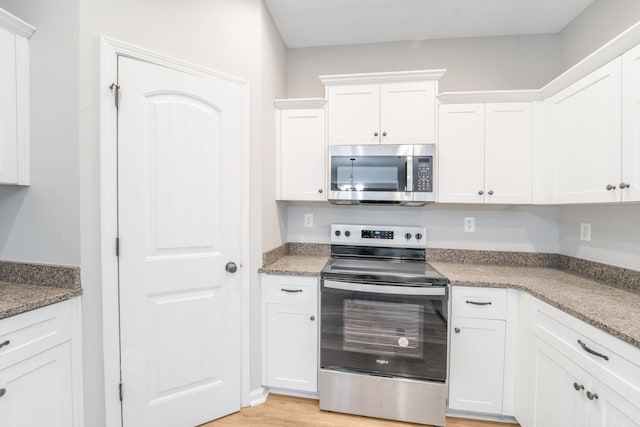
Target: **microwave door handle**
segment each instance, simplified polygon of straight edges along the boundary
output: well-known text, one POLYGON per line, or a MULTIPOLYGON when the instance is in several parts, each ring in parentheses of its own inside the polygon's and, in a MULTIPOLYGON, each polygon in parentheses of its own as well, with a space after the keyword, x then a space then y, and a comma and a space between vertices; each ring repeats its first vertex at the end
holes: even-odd
POLYGON ((413 190, 413 160, 412 156, 407 156, 405 160, 405 192, 412 192, 413 190))

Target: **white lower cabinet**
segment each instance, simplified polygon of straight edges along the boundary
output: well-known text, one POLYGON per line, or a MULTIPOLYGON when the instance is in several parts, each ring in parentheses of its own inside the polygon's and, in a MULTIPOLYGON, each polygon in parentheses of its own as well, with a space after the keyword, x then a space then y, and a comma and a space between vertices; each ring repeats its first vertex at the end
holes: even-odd
POLYGON ((454 331, 451 338, 451 360, 449 408, 459 410, 497 414, 502 413, 502 404, 504 369, 505 331, 505 320, 495 320, 458 318, 454 317, 452 324, 454 331))
POLYGON ((513 367, 512 338, 507 343, 507 327, 511 311, 507 289, 453 286, 452 291, 452 308, 449 383, 449 410, 472 412, 496 415, 511 415, 511 398, 507 396, 512 390, 513 367))
POLYGON ((640 427, 640 350, 526 294, 521 298, 519 323, 516 404, 515 415, 522 427, 640 427))
POLYGON ((27 359, 0 371, 0 419, 5 427, 32 427, 37 426, 66 427, 73 426, 72 382, 71 369, 70 343, 66 342, 27 359))
POLYGON ((62 427, 78 427, 82 425, 81 356, 79 298, 73 299, 0 320, 0 424, 4 427, 30 427, 39 426, 62 427))
POLYGON ((318 279, 313 277, 262 275, 263 306, 263 384, 269 387, 290 390, 294 392, 317 392, 318 357, 318 279))

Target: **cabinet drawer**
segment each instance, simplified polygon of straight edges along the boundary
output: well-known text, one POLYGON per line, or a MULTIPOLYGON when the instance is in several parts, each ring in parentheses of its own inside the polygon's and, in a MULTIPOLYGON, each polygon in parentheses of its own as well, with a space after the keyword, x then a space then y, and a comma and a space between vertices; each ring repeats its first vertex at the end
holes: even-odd
POLYGON ((452 289, 452 315, 458 317, 478 318, 504 320, 506 319, 506 289, 464 287, 454 286, 452 289))
POLYGON ((314 305, 317 303, 318 283, 318 279, 314 277, 286 276, 264 275, 262 281, 263 300, 267 303, 292 304, 310 304, 314 305))
POLYGON ((564 354, 588 372, 618 392, 626 396, 633 394, 640 396, 640 349, 620 340, 545 303, 536 300, 534 333, 543 340, 564 354))
POLYGON ((59 303, 4 319, 0 320, 0 364, 0 368, 6 367, 71 339, 71 312, 68 300, 59 303))

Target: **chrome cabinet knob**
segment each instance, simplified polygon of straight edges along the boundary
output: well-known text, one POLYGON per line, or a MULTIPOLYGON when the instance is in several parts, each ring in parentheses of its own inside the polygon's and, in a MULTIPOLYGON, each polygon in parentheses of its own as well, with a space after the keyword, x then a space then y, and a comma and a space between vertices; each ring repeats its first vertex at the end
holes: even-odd
POLYGON ((310 321, 315 321, 315 316, 313 315, 310 316, 310 321))
POLYGON ((600 397, 595 393, 591 393, 589 390, 588 392, 587 390, 586 395, 589 400, 596 400, 600 397))
POLYGON ((237 270, 238 269, 236 264, 233 262, 228 262, 225 266, 225 270, 230 273, 235 273, 237 270))
POLYGON ((374 134, 372 134, 376 137, 380 135, 379 134, 378 132, 374 132, 374 134))
POLYGON ((488 195, 493 195, 494 193, 493 189, 492 191, 491 189, 489 192, 488 190, 488 195))
POLYGON ((584 388, 585 387, 581 384, 576 383, 578 382, 574 382, 573 385, 574 389, 577 391, 583 390, 584 388))
POLYGON ((323 193, 323 189, 318 189, 318 193, 321 194, 323 193))
POLYGON ((483 190, 479 190, 478 193, 478 195, 483 195, 484 193, 484 191, 483 190))
POLYGON ((631 187, 630 184, 629 184, 622 182, 619 184, 619 188, 622 189, 630 188, 631 187))
POLYGON ((455 333, 460 333, 461 329, 460 331, 460 328, 456 327, 457 328, 454 328, 455 333))
POLYGON ((615 185, 607 184, 606 189, 608 191, 615 190, 616 188, 616 186, 615 185))
POLYGON ((387 132, 383 132, 382 135, 384 137, 388 136, 387 135, 387 132))

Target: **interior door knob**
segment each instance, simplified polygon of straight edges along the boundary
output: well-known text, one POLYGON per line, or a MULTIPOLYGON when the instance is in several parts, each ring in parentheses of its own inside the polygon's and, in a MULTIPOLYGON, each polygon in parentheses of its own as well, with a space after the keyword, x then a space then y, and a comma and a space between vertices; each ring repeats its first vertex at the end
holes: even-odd
POLYGON ((225 270, 230 273, 235 273, 237 270, 237 265, 233 262, 228 262, 225 266, 225 270))

